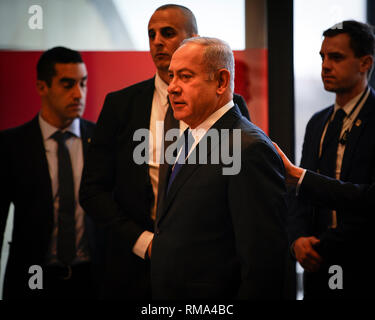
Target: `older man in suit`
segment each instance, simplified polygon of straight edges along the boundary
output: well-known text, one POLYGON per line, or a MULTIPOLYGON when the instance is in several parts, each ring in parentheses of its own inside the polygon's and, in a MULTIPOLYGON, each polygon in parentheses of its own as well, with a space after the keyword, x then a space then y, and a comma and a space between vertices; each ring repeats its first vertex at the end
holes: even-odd
POLYGON ((185 40, 173 55, 169 70, 170 83, 168 91, 175 118, 186 122, 188 126, 184 133, 187 142, 179 152, 175 163, 170 163, 162 180, 151 258, 152 291, 154 299, 219 299, 223 298, 256 299, 283 298, 287 250, 287 237, 284 223, 286 216, 284 169, 281 161, 268 137, 258 128, 242 116, 233 100, 234 74, 234 63, 233 54, 229 46, 219 39, 198 37, 185 40), (223 156, 226 151, 233 155, 232 172, 226 171, 228 163, 223 156))
MULTIPOLYGON (((151 297, 148 256, 147 251, 150 246, 153 236, 159 185, 159 159, 154 155, 159 154, 164 143, 157 142, 157 122, 164 122, 165 129, 176 128, 185 128, 185 124, 174 119, 167 100, 168 72, 171 56, 184 38, 198 35, 197 27, 194 15, 188 8, 177 5, 167 5, 157 8, 149 21, 148 30, 150 52, 157 70, 155 77, 107 95, 90 148, 82 181, 81 194, 81 204, 97 223, 109 230, 107 265, 105 276, 105 286, 102 297, 109 298, 142 299, 151 297), (150 161, 139 166, 133 159, 133 152, 138 143, 133 137, 137 129, 149 129, 155 140, 150 145, 150 161)), ((246 105, 241 96, 236 96, 244 114, 249 117, 246 105)))
MULTIPOLYGON (((370 184, 375 181, 374 171, 375 157, 375 94, 373 89, 369 87, 367 79, 373 64, 375 45, 373 30, 370 26, 356 21, 344 21, 323 32, 324 38, 320 53, 322 60, 322 78, 325 90, 336 93, 335 104, 313 115, 308 124, 306 130, 301 162, 301 167, 338 179, 355 183, 370 184)), ((305 299, 353 298, 366 295, 366 283, 357 279, 362 270, 361 261, 370 249, 372 224, 361 226, 356 220, 358 216, 354 211, 350 214, 343 215, 324 206, 313 206, 307 201, 299 198, 293 201, 288 226, 292 253, 305 269, 304 280, 305 299), (328 285, 331 275, 329 271, 331 265, 340 265, 344 271, 344 289, 334 290, 328 285), (340 244, 345 239, 341 236, 347 234, 351 229, 357 236, 357 246, 351 241, 345 241, 345 251, 340 244)))
POLYGON ((87 86, 87 70, 79 52, 63 47, 56 47, 44 52, 39 59, 37 67, 37 90, 41 98, 41 110, 33 120, 19 127, 6 130, 0 133, 0 145, 2 152, 0 163, 1 198, 0 207, 0 249, 1 246, 10 203, 15 206, 13 230, 4 284, 4 299, 25 298, 47 298, 58 299, 94 297, 93 271, 98 266, 95 253, 98 238, 92 222, 78 203, 78 193, 84 156, 95 124, 80 118, 84 111, 87 86))

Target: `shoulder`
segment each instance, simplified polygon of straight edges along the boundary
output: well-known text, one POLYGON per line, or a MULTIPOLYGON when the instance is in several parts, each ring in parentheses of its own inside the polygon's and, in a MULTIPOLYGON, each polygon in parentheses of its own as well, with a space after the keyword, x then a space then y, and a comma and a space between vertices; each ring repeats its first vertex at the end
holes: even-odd
POLYGON ((154 89, 154 78, 149 79, 132 85, 122 89, 115 91, 111 92, 107 95, 106 99, 109 98, 111 99, 116 98, 120 98, 120 99, 137 95, 144 92, 145 91, 154 89))
POLYGON ((243 117, 239 119, 238 119, 234 125, 234 129, 238 129, 241 130, 241 143, 242 147, 247 147, 253 144, 259 143, 272 144, 270 140, 266 134, 265 135, 264 131, 254 124, 243 117))
POLYGON ((146 109, 151 106, 153 97, 154 89, 154 77, 145 81, 140 82, 133 85, 120 90, 109 93, 105 98, 104 104, 99 118, 97 124, 101 122, 101 117, 113 119, 111 121, 116 121, 120 119, 130 118, 132 112, 136 111, 140 111, 142 112, 146 109))
POLYGON ((121 114, 131 109, 138 109, 136 108, 130 108, 136 104, 136 105, 148 103, 152 103, 155 85, 154 84, 154 78, 152 78, 147 80, 137 83, 123 89, 117 91, 109 92, 105 98, 104 103, 103 110, 109 110, 110 113, 115 112, 116 116, 121 118, 121 114))
POLYGON ((34 119, 23 124, 19 126, 7 129, 0 131, 0 138, 2 142, 5 140, 12 140, 21 139, 27 137, 35 131, 39 126, 37 117, 34 118, 34 119))
POLYGON ((327 114, 331 113, 334 107, 333 105, 330 106, 325 108, 313 114, 309 121, 310 122, 312 122, 319 121, 327 116, 327 114))

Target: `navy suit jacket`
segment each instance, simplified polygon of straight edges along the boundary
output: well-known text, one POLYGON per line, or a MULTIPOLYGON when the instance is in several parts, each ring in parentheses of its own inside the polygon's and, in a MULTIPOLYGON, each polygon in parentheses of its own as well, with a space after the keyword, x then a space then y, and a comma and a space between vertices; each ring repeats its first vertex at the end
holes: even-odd
MULTIPOLYGON (((217 164, 211 163, 212 154, 225 146, 223 139, 216 145, 212 145, 206 134, 188 158, 196 156, 199 160, 200 145, 207 141, 207 163, 184 164, 171 185, 168 194, 166 194, 167 179, 163 177, 154 236, 151 261, 151 271, 153 298, 158 299, 230 299, 283 298, 287 251, 287 237, 285 227, 286 212, 284 174, 284 168, 280 159, 267 136, 258 128, 243 117, 236 106, 231 109, 214 124, 213 129, 237 129, 241 130, 241 155, 237 154, 241 165, 241 171, 234 175, 223 175, 222 170, 225 166, 221 161, 217 164)), ((233 149, 233 135, 229 135, 229 146, 233 149)))
MULTIPOLYGON (((134 132, 139 129, 149 129, 150 118, 154 91, 154 78, 147 80, 115 92, 109 93, 105 100, 88 153, 82 178, 80 193, 80 203, 85 210, 93 219, 97 225, 108 230, 106 269, 104 276, 103 298, 116 298, 141 299, 150 298, 151 294, 149 270, 149 263, 133 253, 132 249, 139 236, 146 230, 153 232, 154 228, 154 222, 150 216, 151 209, 155 201, 147 162, 139 165, 133 161, 133 151, 141 142, 132 140, 134 132)), ((242 101, 242 112, 249 114, 241 96, 236 96, 236 100, 242 101)))
MULTIPOLYGON (((10 244, 8 261, 4 281, 4 298, 27 298, 31 292, 28 283, 30 276, 29 267, 33 265, 44 265, 51 239, 53 224, 53 205, 51 181, 41 132, 37 115, 33 120, 21 126, 0 132, 0 146, 2 153, 0 160, 0 192, 1 196, 0 207, 0 249, 2 244, 10 203, 14 203, 14 218, 12 240, 10 244)), ((100 242, 93 223, 90 218, 85 215, 85 228, 88 237, 90 253, 96 266, 98 262, 96 253, 100 242)), ((84 156, 88 147, 89 141, 94 129, 94 124, 81 118, 80 123, 84 156)))
MULTIPOLYGON (((345 236, 351 234, 350 239, 357 238, 356 244, 364 242, 364 235, 369 236, 369 226, 360 225, 356 219, 359 215, 354 212, 342 216, 339 209, 337 214, 338 220, 338 225, 336 229, 328 228, 330 221, 329 208, 322 206, 314 206, 304 199, 300 198, 292 200, 288 225, 289 235, 291 243, 300 237, 317 236, 320 240, 317 249, 324 259, 325 264, 318 273, 306 273, 305 290, 323 296, 325 291, 326 297, 335 296, 335 291, 329 290, 327 283, 329 278, 328 267, 333 264, 346 264, 346 284, 345 294, 350 295, 357 291, 351 286, 355 282, 361 282, 352 277, 359 269, 357 260, 363 251, 345 236)), ((371 91, 356 120, 355 120, 347 141, 342 164, 340 180, 360 184, 372 184, 375 180, 375 92, 371 87, 371 91)), ((313 171, 317 171, 318 167, 320 141, 325 125, 333 111, 333 105, 313 115, 307 124, 300 166, 313 171)))

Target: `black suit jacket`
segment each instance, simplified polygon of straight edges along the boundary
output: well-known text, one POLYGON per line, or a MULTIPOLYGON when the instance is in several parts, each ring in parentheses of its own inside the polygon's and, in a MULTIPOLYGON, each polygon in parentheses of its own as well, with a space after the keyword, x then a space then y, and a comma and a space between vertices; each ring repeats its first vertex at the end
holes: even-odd
MULTIPOLYGON (((1 195, 0 210, 0 249, 1 247, 10 204, 12 202, 15 206, 12 239, 10 244, 8 261, 4 281, 4 298, 24 298, 29 296, 31 292, 28 286, 28 282, 31 275, 28 273, 30 265, 44 265, 51 238, 53 223, 53 205, 51 181, 41 132, 37 115, 33 120, 19 127, 2 131, 0 135, 0 147, 2 151, 0 166, 1 195)), ((90 253, 96 264, 97 237, 95 233, 93 222, 85 215, 85 226, 88 236, 90 253)), ((81 119, 80 123, 84 155, 86 153, 89 141, 95 125, 88 121, 81 119)))
MULTIPOLYGON (((217 145, 212 145, 206 134, 189 157, 199 156, 199 146, 208 141, 207 154, 208 164, 184 164, 172 184, 166 195, 166 179, 163 179, 161 202, 158 206, 155 234, 152 247, 151 270, 153 299, 213 299, 238 298, 242 299, 263 298, 281 298, 283 293, 284 277, 287 253, 287 237, 284 222, 286 214, 284 175, 284 168, 281 161, 267 136, 260 129, 242 117, 236 105, 214 124, 213 129, 238 129, 241 131, 241 154, 237 154, 241 167, 240 173, 233 175, 222 175, 223 163, 211 164, 211 156, 223 146, 223 140, 217 145)), ((233 130, 230 130, 229 145, 233 148, 233 130)))
MULTIPOLYGON (((316 236, 321 240, 316 249, 322 255, 325 263, 318 273, 305 273, 305 296, 315 298, 336 298, 345 296, 350 297, 357 294, 356 291, 364 291, 353 284, 359 284, 357 272, 360 272, 360 252, 364 253, 350 241, 346 241, 346 234, 363 242, 368 242, 363 237, 368 237, 370 233, 368 228, 356 221, 359 215, 355 213, 344 215, 337 211, 338 227, 334 229, 328 228, 331 216, 327 207, 321 206, 314 206, 301 198, 292 200, 288 226, 291 243, 300 237, 316 236), (330 275, 328 271, 329 266, 334 264, 345 265, 346 271, 346 287, 344 291, 336 290, 330 290, 327 285, 330 275)), ((372 88, 370 94, 358 116, 349 135, 343 159, 340 180, 360 184, 372 184, 375 180, 375 93, 372 88)), ((307 124, 300 166, 313 171, 317 171, 318 165, 318 157, 320 140, 326 123, 333 110, 333 105, 314 115, 307 124)))
MULTIPOLYGON (((127 298, 134 299, 149 298, 151 294, 149 271, 149 264, 131 251, 138 237, 146 230, 153 232, 154 228, 154 222, 150 216, 151 209, 155 201, 150 178, 148 164, 137 165, 133 159, 133 150, 141 143, 133 140, 133 135, 136 130, 149 127, 154 89, 154 77, 121 90, 108 94, 105 100, 89 150, 83 174, 80 193, 80 201, 82 206, 100 227, 107 228, 109 235, 107 249, 107 259, 103 294, 103 298, 127 298)), ((242 110, 248 114, 246 104, 242 104, 242 110)), ((244 100, 237 96, 236 100, 244 100)))

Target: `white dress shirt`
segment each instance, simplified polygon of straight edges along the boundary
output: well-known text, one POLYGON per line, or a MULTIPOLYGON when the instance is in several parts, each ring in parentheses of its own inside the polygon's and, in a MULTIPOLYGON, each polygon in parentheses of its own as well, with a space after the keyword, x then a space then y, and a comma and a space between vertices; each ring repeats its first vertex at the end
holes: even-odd
MULTIPOLYGON (((84 217, 84 212, 78 201, 79 197, 79 190, 83 165, 83 152, 79 117, 72 122, 70 126, 61 131, 69 131, 74 135, 66 141, 66 145, 69 151, 72 165, 74 183, 75 205, 76 239, 76 249, 77 247, 76 257, 72 264, 77 264, 77 263, 89 260, 88 246, 87 239, 84 235, 85 230, 84 217)), ((59 129, 51 125, 42 118, 41 114, 39 114, 39 123, 41 130, 51 181, 54 213, 53 226, 53 230, 47 258, 47 264, 58 264, 57 253, 58 216, 59 203, 58 188, 59 184, 58 177, 58 155, 57 157, 58 146, 57 142, 51 137, 59 129)))
MULTIPOLYGON (((149 174, 153 190, 154 198, 154 203, 150 213, 151 218, 155 221, 156 215, 157 204, 159 169, 161 152, 162 132, 164 129, 163 123, 168 107, 168 102, 167 98, 168 92, 168 85, 160 77, 156 72, 155 79, 155 88, 153 96, 149 128, 153 139, 149 146, 149 152, 150 158, 148 163, 149 167, 149 174)), ((153 233, 146 230, 140 236, 133 247, 133 253, 144 259, 148 247, 153 238, 153 233)), ((180 121, 180 122, 180 131, 187 125, 180 121)))
MULTIPOLYGON (((340 108, 344 110, 347 116, 344 118, 341 132, 339 137, 342 137, 347 130, 349 133, 353 125, 361 125, 359 122, 354 122, 366 101, 370 93, 370 89, 368 87, 362 91, 343 106, 338 105, 336 101, 334 108, 334 111, 331 116, 330 120, 326 124, 320 141, 319 156, 320 158, 322 151, 322 147, 325 135, 329 124, 333 119, 338 109, 340 108), (350 114, 357 103, 361 97, 363 93, 364 96, 352 114, 350 114), (364 94, 366 89, 368 91, 364 94)), ((335 178, 340 179, 342 163, 344 155, 346 144, 339 143, 338 145, 336 162, 335 173, 335 178)), ((337 224, 336 211, 332 211, 332 221, 331 228, 336 228, 337 224)), ((306 170, 304 170, 298 182, 296 190, 298 196, 299 189, 305 175, 306 170)))

